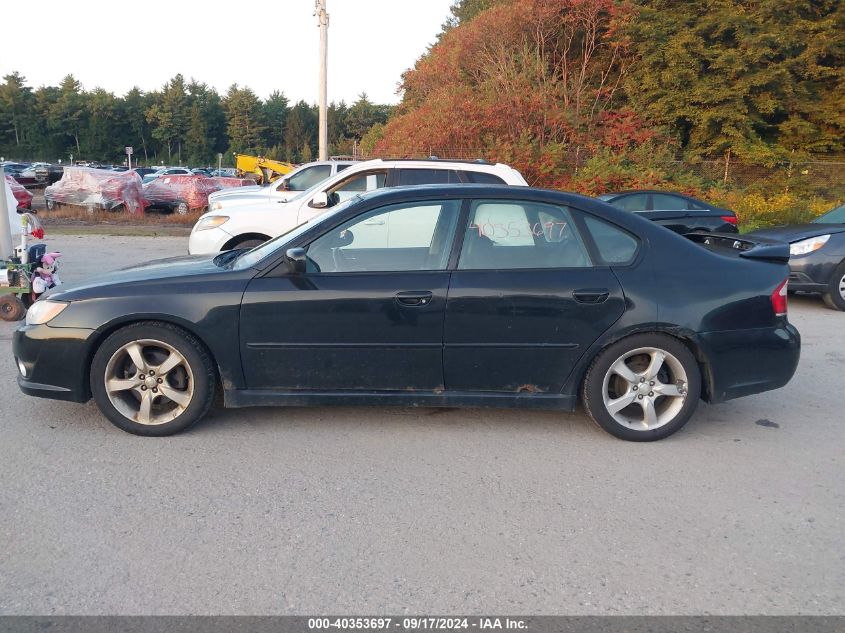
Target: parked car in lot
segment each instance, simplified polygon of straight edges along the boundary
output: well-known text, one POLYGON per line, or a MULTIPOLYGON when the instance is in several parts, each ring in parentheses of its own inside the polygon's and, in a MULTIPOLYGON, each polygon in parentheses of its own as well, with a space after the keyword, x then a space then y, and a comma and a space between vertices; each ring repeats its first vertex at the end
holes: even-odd
POLYGON ((840 205, 807 224, 782 226, 754 231, 748 235, 753 238, 772 238, 790 243, 790 267, 789 290, 821 294, 827 306, 845 312, 845 205, 840 205))
POLYGON ((638 214, 678 233, 703 232, 738 233, 736 214, 731 210, 719 208, 692 197, 673 192, 641 190, 602 194, 600 199, 620 209, 638 214))
POLYGON ((528 186, 519 172, 507 165, 473 161, 416 160, 373 160, 354 164, 334 176, 287 200, 279 198, 266 198, 247 204, 229 205, 226 199, 210 197, 209 212, 199 219, 189 238, 189 253, 194 254, 207 254, 235 248, 252 247, 289 230, 324 212, 329 208, 361 192, 394 186, 448 183, 484 183, 528 186))
POLYGON ((154 180, 160 176, 173 175, 191 175, 191 171, 187 168, 175 167, 164 167, 143 176, 142 183, 146 184, 154 180))
POLYGON ((16 210, 19 212, 29 212, 33 210, 31 204, 32 202, 33 196, 26 188, 21 185, 10 175, 5 176, 6 185, 10 190, 16 202, 16 210))
POLYGON ((226 406, 354 404, 408 406, 481 406, 573 410, 580 399, 591 418, 613 435, 628 440, 656 440, 674 433, 688 421, 700 399, 716 402, 777 388, 789 382, 799 360, 800 336, 787 318, 788 247, 783 243, 704 235, 685 238, 591 198, 521 187, 444 185, 390 188, 356 195, 315 219, 252 250, 234 250, 214 256, 174 258, 126 268, 72 288, 65 285, 35 303, 12 340, 19 385, 26 394, 79 402, 93 398, 104 415, 121 429, 141 435, 166 435, 185 430, 204 416, 220 388, 226 406))
POLYGON ((287 200, 346 169, 357 162, 349 160, 314 161, 303 165, 278 180, 262 185, 254 185, 240 188, 236 191, 225 191, 213 194, 209 197, 209 204, 216 210, 228 209, 234 206, 246 206, 264 202, 271 203, 287 200))

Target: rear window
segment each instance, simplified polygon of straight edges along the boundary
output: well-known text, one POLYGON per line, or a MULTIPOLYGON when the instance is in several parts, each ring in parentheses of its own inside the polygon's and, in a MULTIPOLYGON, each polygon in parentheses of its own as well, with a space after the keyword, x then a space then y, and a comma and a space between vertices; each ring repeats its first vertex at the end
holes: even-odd
POLYGON ((469 183, 488 184, 506 184, 503 179, 495 175, 486 172, 464 171, 464 173, 469 183))
POLYGON ((585 213, 584 218, 587 228, 590 233, 602 259, 608 265, 625 265, 632 262, 637 252, 638 242, 631 234, 616 226, 585 213))

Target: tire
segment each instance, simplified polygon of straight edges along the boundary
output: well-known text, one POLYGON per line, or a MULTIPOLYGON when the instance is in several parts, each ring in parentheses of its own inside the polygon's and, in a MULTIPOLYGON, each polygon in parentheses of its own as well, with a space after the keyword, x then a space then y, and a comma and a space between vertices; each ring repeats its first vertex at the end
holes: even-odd
POLYGON ((824 302, 829 307, 841 311, 845 311, 845 261, 843 261, 834 272, 830 281, 828 290, 823 296, 824 302))
POLYGON ((179 202, 173 207, 173 212, 178 215, 183 216, 187 215, 189 208, 187 202, 179 202))
POLYGON ((203 345, 193 335, 169 323, 157 322, 142 322, 127 326, 111 334, 98 348, 93 358, 90 371, 90 380, 92 395, 100 411, 117 427, 132 434, 144 436, 168 436, 184 431, 200 420, 208 411, 214 399, 216 384, 216 376, 213 361, 203 345), (158 368, 174 363, 159 375, 158 368), (143 372, 139 372, 136 362, 142 363, 143 372))
POLYGON ((57 209, 59 205, 55 201, 51 199, 47 199, 46 202, 46 206, 47 210, 52 211, 56 210, 57 209))
POLYGON ((696 409, 701 391, 701 373, 695 357, 681 341, 665 334, 647 333, 633 335, 610 345, 597 355, 586 372, 582 388, 582 401, 589 416, 604 430, 618 438, 630 441, 655 441, 672 435, 686 424, 696 409), (658 393, 658 389, 666 391, 665 396, 658 393), (647 423, 647 417, 652 417, 651 423, 647 423))
POLYGON ((19 321, 25 317, 27 310, 25 306, 17 296, 13 294, 0 295, 0 319, 11 322, 19 321))
POLYGON ((260 245, 266 242, 266 240, 256 239, 246 239, 236 243, 231 250, 244 249, 251 249, 260 245))

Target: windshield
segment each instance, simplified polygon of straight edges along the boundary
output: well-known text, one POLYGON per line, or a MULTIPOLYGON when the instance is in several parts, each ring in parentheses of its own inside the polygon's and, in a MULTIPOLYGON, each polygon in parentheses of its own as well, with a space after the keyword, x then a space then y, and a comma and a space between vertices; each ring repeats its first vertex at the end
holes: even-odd
POLYGON ((242 253, 233 263, 233 269, 240 270, 254 266, 262 260, 285 246, 289 242, 295 239, 314 226, 323 222, 361 199, 360 194, 340 203, 318 216, 306 222, 295 227, 289 231, 250 250, 242 253))
POLYGON ((835 208, 812 221, 813 223, 826 224, 845 224, 845 204, 835 208))

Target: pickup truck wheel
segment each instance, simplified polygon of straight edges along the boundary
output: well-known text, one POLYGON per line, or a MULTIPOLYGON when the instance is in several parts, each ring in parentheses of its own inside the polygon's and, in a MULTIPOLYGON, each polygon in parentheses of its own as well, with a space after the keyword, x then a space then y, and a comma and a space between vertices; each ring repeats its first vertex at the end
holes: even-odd
POLYGON ((115 332, 106 339, 95 353, 91 366, 90 379, 92 394, 99 409, 116 427, 133 434, 147 436, 163 436, 175 434, 190 427, 205 415, 213 402, 216 383, 213 362, 204 347, 194 336, 171 324, 158 322, 144 322, 130 325, 115 332))
POLYGON ((830 281, 828 290, 823 296, 824 301, 827 306, 835 310, 845 311, 845 260, 836 269, 830 281))
POLYGON ((684 426, 697 407, 701 386, 701 374, 695 357, 681 341, 665 334, 654 333, 633 335, 609 346, 596 357, 587 371, 582 390, 582 399, 587 412, 594 421, 605 430, 618 438, 633 441, 652 441, 664 438, 674 433, 684 426))

